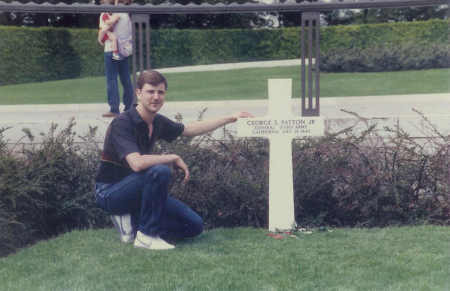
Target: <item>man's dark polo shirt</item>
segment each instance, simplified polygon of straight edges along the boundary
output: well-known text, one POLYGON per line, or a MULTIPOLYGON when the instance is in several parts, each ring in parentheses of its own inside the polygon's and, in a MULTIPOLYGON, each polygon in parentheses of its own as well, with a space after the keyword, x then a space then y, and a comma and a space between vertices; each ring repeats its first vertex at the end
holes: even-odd
POLYGON ((121 114, 111 122, 106 133, 101 163, 96 178, 96 182, 107 183, 116 183, 133 172, 129 166, 125 158, 128 154, 136 152, 143 154, 150 154, 157 139, 162 139, 170 143, 182 134, 184 130, 184 125, 173 121, 162 115, 158 114, 154 117, 152 137, 149 137, 149 130, 148 126, 138 113, 134 106, 131 109, 121 114))

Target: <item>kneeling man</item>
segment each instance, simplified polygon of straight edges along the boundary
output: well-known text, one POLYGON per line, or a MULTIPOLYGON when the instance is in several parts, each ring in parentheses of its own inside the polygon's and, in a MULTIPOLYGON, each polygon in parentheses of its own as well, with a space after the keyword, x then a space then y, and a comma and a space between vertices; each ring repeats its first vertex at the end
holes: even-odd
POLYGON ((136 94, 138 98, 138 104, 114 119, 111 123, 106 133, 101 162, 96 179, 96 200, 98 205, 113 216, 113 222, 121 229, 129 233, 122 233, 121 239, 125 242, 134 242, 134 246, 143 248, 165 250, 175 248, 163 239, 169 237, 184 238, 199 235, 203 229, 203 221, 199 215, 182 202, 168 195, 168 187, 171 177, 170 163, 184 171, 184 182, 189 181, 189 169, 181 157, 175 154, 153 154, 152 149, 156 141, 160 139, 170 142, 182 135, 191 137, 209 132, 229 123, 235 122, 238 118, 251 117, 250 113, 244 112, 211 120, 200 121, 185 125, 173 121, 158 113, 164 104, 166 91, 168 87, 165 77, 157 71, 145 71, 140 74, 137 83, 136 94))

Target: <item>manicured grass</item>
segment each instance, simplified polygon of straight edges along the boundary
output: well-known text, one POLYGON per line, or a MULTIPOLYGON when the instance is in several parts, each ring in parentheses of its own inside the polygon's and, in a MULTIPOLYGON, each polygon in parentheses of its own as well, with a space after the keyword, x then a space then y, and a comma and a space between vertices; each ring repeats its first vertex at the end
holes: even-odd
POLYGON ((450 290, 450 284, 450 228, 434 226, 409 227, 374 229, 338 229, 331 232, 315 231, 311 234, 299 233, 296 238, 288 237, 280 241, 267 236, 267 231, 260 229, 239 228, 208 231, 195 239, 178 243, 175 250, 158 252, 134 248, 130 245, 120 243, 113 229, 81 231, 75 231, 36 245, 0 260, 0 290, 42 290, 240 290, 425 290, 450 290))
MULTIPOLYGON (((169 84, 168 101, 234 100, 245 99, 262 99, 267 98, 267 78, 292 78, 294 86, 294 97, 300 97, 300 66, 295 66, 285 67, 245 69, 222 71, 179 73, 166 73, 169 84)), ((361 96, 432 93, 445 93, 449 92, 450 69, 373 73, 321 73, 321 97, 361 96)), ((104 103, 106 99, 104 77, 93 77, 49 82, 14 85, 0 86, 0 105, 17 104, 59 104, 82 103, 104 103)))

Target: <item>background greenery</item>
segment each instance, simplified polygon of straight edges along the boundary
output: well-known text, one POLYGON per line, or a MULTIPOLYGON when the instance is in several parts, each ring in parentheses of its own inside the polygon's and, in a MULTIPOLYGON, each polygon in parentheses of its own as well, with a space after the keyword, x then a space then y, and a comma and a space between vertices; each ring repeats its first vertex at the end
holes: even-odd
MULTIPOLYGON (((354 60, 347 57, 350 51, 354 56, 361 55, 359 63, 369 62, 378 65, 362 71, 379 71, 449 67, 448 20, 432 20, 423 22, 393 23, 321 27, 321 52, 323 56, 323 70, 332 71, 359 71, 361 66, 353 65, 354 60), (403 47, 391 55, 390 61, 379 62, 379 55, 391 51, 390 47, 403 47), (407 65, 416 62, 416 66, 407 65), (431 46, 435 49, 425 49, 431 46)), ((101 47, 96 42, 96 29, 37 28, 0 26, 0 39, 6 40, 0 43, 0 54, 9 56, 0 62, 0 85, 38 81, 45 81, 99 75, 103 75, 103 56, 101 47)), ((300 29, 296 27, 275 29, 247 29, 193 30, 161 29, 152 31, 151 63, 153 68, 189 65, 299 58, 300 54, 300 29)))
MULTIPOLYGON (((279 27, 300 26, 302 14, 298 12, 278 13, 262 13, 224 14, 194 14, 184 15, 180 14, 164 15, 151 15, 151 28, 258 28, 279 27)), ((408 21, 421 21, 435 18, 446 19, 447 9, 444 4, 426 7, 411 7, 397 8, 340 10, 321 12, 322 21, 328 25, 370 23, 408 21)), ((0 25, 31 26, 74 27, 89 27, 94 28, 98 26, 98 16, 89 14, 62 14, 54 13, 50 14, 24 13, 1 13, 0 18, 0 25)), ((157 5, 163 3, 179 4, 184 5, 191 3, 200 4, 208 3, 213 4, 221 3, 228 4, 233 2, 246 3, 256 1, 212 0, 134 0, 132 3, 157 5)), ((93 3, 100 4, 99 0, 92 1, 86 0, 63 0, 61 1, 49 1, 50 3, 61 2, 69 4, 82 3, 93 3)), ((316 0, 296 0, 296 2, 313 2, 316 0)), ((46 0, 35 0, 32 2, 41 3, 46 2, 46 0)), ((14 0, 6 0, 3 2, 11 2, 14 0)), ((28 0, 18 0, 23 3, 28 0)))
MULTIPOLYGON (((324 138, 297 140, 293 147, 295 207, 296 220, 301 226, 374 227, 428 223, 450 225, 450 166, 449 137, 434 131, 429 136, 437 136, 425 142, 412 139, 400 129, 392 129, 392 136, 384 139, 377 136, 377 129, 374 125, 360 134, 353 134, 351 128, 335 134, 328 133, 324 138)), ((73 229, 104 227, 109 224, 106 214, 96 207, 94 200, 94 178, 99 159, 99 149, 95 139, 95 129, 81 137, 86 143, 74 143, 73 123, 65 128, 59 129, 53 126, 48 133, 43 133, 44 143, 22 147, 12 147, 0 138, 0 252, 3 256, 38 240, 48 238, 73 229)), ((267 227, 268 169, 268 142, 260 139, 215 140, 208 135, 197 139, 181 138, 172 143, 159 143, 156 152, 179 153, 190 167, 191 179, 185 187, 181 185, 182 173, 176 171, 170 192, 196 210, 204 219, 206 228, 246 226, 267 227)), ((25 131, 26 139, 34 140, 29 132, 25 131)))

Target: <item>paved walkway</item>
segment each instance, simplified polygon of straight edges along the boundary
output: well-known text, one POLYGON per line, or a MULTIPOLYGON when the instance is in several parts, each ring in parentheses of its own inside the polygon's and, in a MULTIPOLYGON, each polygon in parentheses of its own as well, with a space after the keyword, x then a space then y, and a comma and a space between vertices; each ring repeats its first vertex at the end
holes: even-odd
MULTIPOLYGON (((431 135, 424 128, 424 121, 411 109, 417 109, 427 116, 434 125, 445 135, 450 135, 450 93, 444 94, 431 94, 409 95, 321 98, 320 104, 321 114, 327 121, 329 131, 335 131, 356 123, 358 119, 353 115, 342 110, 354 112, 363 117, 375 119, 382 126, 391 126, 398 125, 407 130, 413 136, 419 137, 431 135)), ((19 140, 24 134, 21 128, 28 128, 36 137, 38 142, 40 132, 48 132, 51 124, 56 122, 61 127, 67 124, 72 117, 76 121, 75 131, 81 135, 87 133, 90 126, 97 126, 99 142, 103 139, 103 135, 111 119, 104 118, 100 115, 108 110, 106 103, 98 104, 34 105, 0 105, 0 127, 13 127, 4 132, 6 139, 13 143, 19 140)), ((256 116, 264 116, 267 111, 267 100, 246 100, 242 101, 181 102, 167 102, 161 112, 171 118, 180 113, 186 122, 197 120, 200 110, 207 108, 204 119, 211 118, 243 110, 251 112, 256 116)), ((256 62, 161 69, 162 72, 176 72, 200 70, 219 70, 254 67, 286 66, 299 64, 300 60, 286 60, 288 61, 256 62)), ((292 100, 292 113, 300 116, 300 99, 292 100)), ((216 131, 216 137, 220 137, 220 131, 216 131)), ((234 131, 233 124, 227 128, 234 131)))
POLYGON ((162 73, 166 73, 187 72, 212 71, 217 71, 238 69, 251 68, 262 68, 273 67, 290 66, 301 65, 301 59, 291 59, 287 60, 268 61, 258 62, 245 62, 233 63, 219 64, 207 65, 187 66, 156 69, 162 73))
MULTIPOLYGON (((413 108, 422 112, 446 135, 450 134, 450 94, 431 94, 429 95, 410 95, 325 98, 321 98, 321 114, 329 123, 329 130, 335 131, 356 123, 358 119, 353 115, 342 110, 354 112, 363 117, 374 118, 381 125, 393 126, 398 124, 409 131, 414 136, 420 137, 429 134, 423 131, 423 122, 419 115, 412 110, 413 108)), ((29 128, 38 139, 39 133, 48 131, 52 123, 56 123, 62 126, 67 124, 72 117, 76 123, 75 129, 78 134, 88 133, 89 126, 97 126, 100 141, 111 119, 101 117, 102 113, 108 110, 106 104, 70 104, 68 105, 22 105, 0 106, 0 127, 13 127, 4 133, 5 137, 11 142, 15 142, 24 135, 21 128, 29 128)), ((160 112, 171 118, 180 113, 186 122, 196 120, 202 110, 208 108, 203 117, 206 119, 232 113, 242 110, 251 112, 256 116, 264 116, 267 111, 267 100, 250 100, 246 101, 181 102, 167 102, 160 112)), ((300 99, 292 100, 292 110, 294 114, 300 115, 300 99)), ((233 125, 227 128, 233 130, 233 125)))

